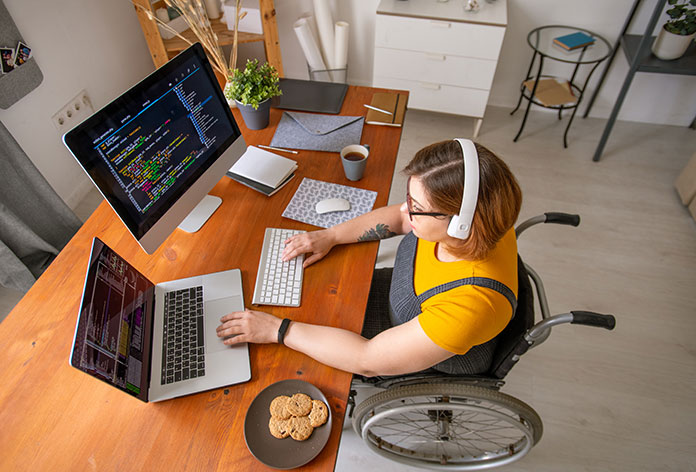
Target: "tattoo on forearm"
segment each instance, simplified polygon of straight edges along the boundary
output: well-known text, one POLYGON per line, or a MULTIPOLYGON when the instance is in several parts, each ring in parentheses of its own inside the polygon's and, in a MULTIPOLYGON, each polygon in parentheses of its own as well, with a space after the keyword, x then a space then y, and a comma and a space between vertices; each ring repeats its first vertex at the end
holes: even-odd
POLYGON ((390 238, 397 235, 395 233, 389 230, 389 225, 378 223, 375 228, 372 228, 366 231, 362 236, 358 237, 358 242, 368 241, 372 241, 390 238))

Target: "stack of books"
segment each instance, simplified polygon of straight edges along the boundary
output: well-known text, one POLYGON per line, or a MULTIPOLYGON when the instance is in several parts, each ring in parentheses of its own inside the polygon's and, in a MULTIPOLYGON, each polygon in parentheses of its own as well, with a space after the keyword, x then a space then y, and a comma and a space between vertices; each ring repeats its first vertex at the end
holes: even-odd
POLYGON ((254 146, 248 146, 247 150, 233 166, 228 170, 227 175, 234 180, 268 196, 273 195, 292 179, 298 166, 296 161, 259 148, 254 146))

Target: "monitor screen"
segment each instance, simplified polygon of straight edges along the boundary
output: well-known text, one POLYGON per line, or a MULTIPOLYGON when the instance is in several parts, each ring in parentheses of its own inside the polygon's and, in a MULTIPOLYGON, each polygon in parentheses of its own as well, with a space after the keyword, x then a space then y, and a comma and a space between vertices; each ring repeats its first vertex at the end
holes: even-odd
POLYGON ((64 136, 64 142, 126 226, 147 252, 153 252, 211 189, 247 148, 210 65, 200 44, 195 44, 170 61, 64 136))

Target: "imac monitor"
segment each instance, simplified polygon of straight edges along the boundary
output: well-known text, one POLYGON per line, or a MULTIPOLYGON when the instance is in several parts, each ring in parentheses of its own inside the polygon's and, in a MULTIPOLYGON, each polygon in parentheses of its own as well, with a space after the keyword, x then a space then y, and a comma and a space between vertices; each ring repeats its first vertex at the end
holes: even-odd
POLYGON ((246 150, 246 145, 201 45, 197 42, 65 135, 62 140, 125 225, 146 252, 152 254, 178 226, 189 232, 195 232, 216 209, 222 199, 207 194, 246 150))

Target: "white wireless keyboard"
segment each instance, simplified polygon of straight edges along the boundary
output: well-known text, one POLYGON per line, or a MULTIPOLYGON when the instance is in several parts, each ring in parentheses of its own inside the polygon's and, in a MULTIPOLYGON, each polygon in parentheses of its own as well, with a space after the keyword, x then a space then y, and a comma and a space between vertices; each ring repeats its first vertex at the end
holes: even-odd
POLYGON ((259 305, 300 306, 302 287, 304 254, 286 262, 281 260, 285 240, 291 236, 305 231, 275 228, 266 228, 252 303, 259 305))

